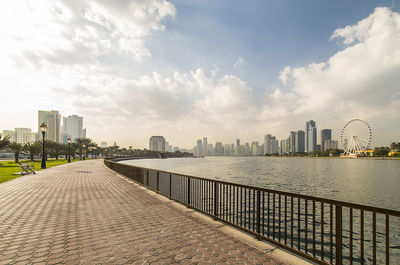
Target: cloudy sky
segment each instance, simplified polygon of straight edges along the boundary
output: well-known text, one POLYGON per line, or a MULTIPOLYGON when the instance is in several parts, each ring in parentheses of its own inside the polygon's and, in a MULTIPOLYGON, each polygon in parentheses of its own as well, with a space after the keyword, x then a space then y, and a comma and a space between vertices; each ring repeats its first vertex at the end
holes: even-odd
POLYGON ((400 0, 346 0, 328 1, 306 0, 254 1, 224 0, 56 0, 28 1, 16 0, 3 3, 0 9, 0 56, 1 104, 0 130, 21 127, 37 128, 37 111, 57 109, 65 116, 75 114, 82 115, 90 137, 98 142, 106 141, 124 146, 132 145, 136 148, 147 147, 150 135, 164 135, 172 145, 190 148, 194 146, 196 139, 207 136, 210 142, 221 141, 229 144, 239 137, 243 142, 260 141, 267 132, 281 139, 288 136, 290 130, 304 129, 305 121, 312 119, 316 121, 318 129, 331 128, 336 139, 346 121, 354 117, 362 118, 369 122, 373 130, 373 145, 387 145, 400 139, 400 0))

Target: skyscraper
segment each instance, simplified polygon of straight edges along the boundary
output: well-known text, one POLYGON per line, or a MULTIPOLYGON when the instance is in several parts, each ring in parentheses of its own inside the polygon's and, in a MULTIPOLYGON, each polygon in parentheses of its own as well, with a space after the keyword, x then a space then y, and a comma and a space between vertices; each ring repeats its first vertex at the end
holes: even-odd
POLYGON ((61 116, 59 112, 59 111, 54 110, 50 111, 45 111, 39 110, 38 115, 38 132, 40 132, 40 125, 44 122, 47 126, 47 131, 46 136, 47 140, 53 141, 56 142, 61 142, 61 116))
POLYGON ((271 143, 272 143, 271 139, 271 135, 270 134, 266 134, 264 137, 264 154, 271 154, 272 152, 272 148, 271 143))
POLYGON ((313 120, 309 120, 311 121, 306 122, 305 131, 305 152, 310 152, 315 151, 317 142, 317 131, 316 124, 313 120))
POLYGON ((151 138, 149 140, 149 149, 153 151, 165 152, 165 138, 162 136, 151 136, 151 138))
POLYGON ((195 154, 197 157, 201 157, 203 154, 202 141, 203 140, 199 139, 198 138, 195 150, 195 154))
POLYGON ((240 139, 237 139, 236 142, 236 146, 235 153, 236 155, 240 155, 240 139))
POLYGON ((295 144, 296 142, 297 132, 293 131, 291 131, 289 137, 289 151, 290 153, 294 153, 297 152, 296 148, 296 144, 295 144))
POLYGON ((296 140, 296 144, 295 142, 296 148, 296 152, 303 153, 305 152, 305 132, 301 130, 299 130, 297 131, 296 140))
POLYGON ((327 140, 331 140, 332 133, 331 129, 325 129, 321 130, 321 150, 326 150, 325 145, 325 141, 327 140))
POLYGON ((73 141, 77 138, 79 138, 83 137, 83 117, 80 117, 76 115, 71 115, 73 116, 63 117, 63 131, 70 137, 71 141, 73 141))
POLYGON ((203 154, 204 156, 208 155, 208 144, 207 137, 203 137, 203 144, 202 142, 203 150, 203 154))

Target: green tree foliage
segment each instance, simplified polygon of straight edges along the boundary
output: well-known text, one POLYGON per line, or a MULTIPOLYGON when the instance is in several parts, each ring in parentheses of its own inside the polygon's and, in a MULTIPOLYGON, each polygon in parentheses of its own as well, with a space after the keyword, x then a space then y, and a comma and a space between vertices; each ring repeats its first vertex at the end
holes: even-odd
POLYGON ((400 142, 392 142, 390 146, 390 147, 392 151, 396 151, 396 152, 400 151, 400 142))
POLYGON ((0 135, 0 150, 4 149, 5 148, 10 144, 9 137, 10 136, 3 137, 3 139, 0 135))
POLYGON ((390 148, 388 147, 375 147, 374 151, 374 155, 377 156, 388 156, 389 151, 390 153, 390 148))
POLYGON ((39 142, 36 142, 32 143, 28 143, 23 146, 23 150, 25 153, 29 155, 31 161, 33 161, 35 156, 38 156, 40 154, 42 147, 41 143, 39 142))
POLYGON ((45 146, 47 146, 48 153, 49 153, 51 157, 55 157, 57 161, 59 157, 59 156, 64 153, 64 146, 63 144, 51 141, 46 141, 45 144, 45 146))
POLYGON ((16 143, 10 143, 8 146, 9 149, 14 153, 15 163, 19 163, 19 157, 23 150, 23 148, 22 144, 16 143))

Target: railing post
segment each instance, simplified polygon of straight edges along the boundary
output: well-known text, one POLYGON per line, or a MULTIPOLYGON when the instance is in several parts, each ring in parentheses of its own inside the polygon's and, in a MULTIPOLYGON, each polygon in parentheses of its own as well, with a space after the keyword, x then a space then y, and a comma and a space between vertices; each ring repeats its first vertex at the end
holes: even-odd
POLYGON ((336 260, 335 264, 338 265, 342 265, 342 206, 336 205, 335 208, 335 229, 336 243, 335 247, 336 253, 336 260))
POLYGON ((187 189, 188 187, 187 199, 187 203, 190 207, 190 178, 189 177, 187 178, 188 182, 188 186, 187 189))
POLYGON ((257 211, 256 216, 257 214, 256 219, 256 231, 258 235, 258 239, 261 239, 260 232, 260 225, 261 221, 260 223, 261 211, 261 198, 260 193, 261 193, 258 189, 257 191, 257 211))
POLYGON ((169 196, 172 197, 172 174, 170 174, 169 179, 169 196))
POLYGON ((157 172, 157 179, 156 186, 156 190, 159 191, 159 172, 157 172))
POLYGON ((214 182, 214 218, 215 220, 217 216, 218 218, 218 183, 216 182, 214 182))
POLYGON ((149 187, 149 170, 147 170, 147 177, 146 181, 147 183, 147 187, 149 187))

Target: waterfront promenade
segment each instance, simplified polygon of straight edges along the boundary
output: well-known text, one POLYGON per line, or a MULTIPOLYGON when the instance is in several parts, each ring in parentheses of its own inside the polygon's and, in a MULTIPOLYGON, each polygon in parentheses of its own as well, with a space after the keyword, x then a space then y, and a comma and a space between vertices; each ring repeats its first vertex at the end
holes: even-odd
POLYGON ((216 225, 193 216, 186 207, 177 207, 175 203, 165 198, 160 198, 150 191, 121 177, 105 168, 102 160, 89 160, 55 167, 38 172, 34 175, 28 175, 0 184, 0 264, 214 264, 283 264, 266 253, 222 231, 216 225))

